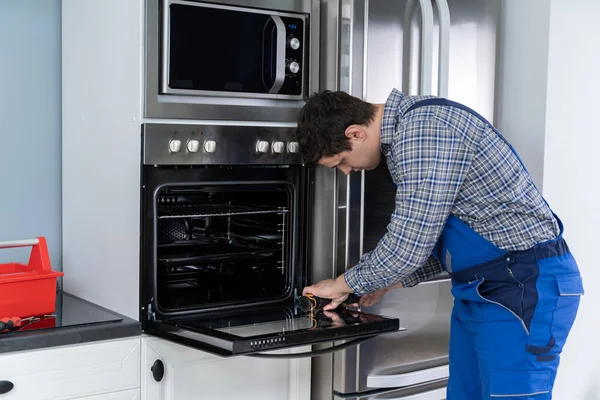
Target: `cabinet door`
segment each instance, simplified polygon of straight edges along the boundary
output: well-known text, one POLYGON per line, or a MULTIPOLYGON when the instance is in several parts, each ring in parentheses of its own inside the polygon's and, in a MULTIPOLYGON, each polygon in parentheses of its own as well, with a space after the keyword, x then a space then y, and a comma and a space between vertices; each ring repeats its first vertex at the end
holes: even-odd
POLYGON ((53 400, 80 399, 98 395, 135 389, 139 389, 140 351, 140 338, 58 347, 42 350, 17 352, 0 355, 0 381, 10 381, 14 386, 11 391, 0 396, 4 400, 53 400))
MULTIPOLYGON (((213 355, 158 338, 144 337, 142 341, 142 399, 147 400, 196 400, 200 394, 204 400, 238 400, 242 398, 247 400, 310 400, 310 358, 288 359, 261 359, 243 356, 225 358, 213 355), (159 381, 155 380, 155 374, 159 381)), ((290 350, 278 350, 279 353, 310 350, 305 348, 290 350)))

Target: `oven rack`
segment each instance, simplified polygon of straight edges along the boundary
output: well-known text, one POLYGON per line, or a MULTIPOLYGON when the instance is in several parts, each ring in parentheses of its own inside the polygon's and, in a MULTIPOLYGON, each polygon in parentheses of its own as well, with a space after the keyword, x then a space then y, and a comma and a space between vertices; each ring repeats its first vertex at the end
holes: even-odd
POLYGON ((270 259, 274 257, 278 257, 282 249, 244 249, 232 246, 229 251, 225 250, 221 253, 202 254, 201 251, 195 254, 179 255, 159 255, 157 260, 160 267, 168 267, 185 265, 202 264, 209 263, 214 264, 231 262, 235 262, 243 260, 249 260, 257 262, 266 259, 270 259))
POLYGON ((199 206, 195 205, 190 207, 182 206, 163 206, 159 207, 160 215, 156 218, 161 219, 186 218, 226 217, 231 217, 249 215, 272 214, 280 215, 290 212, 286 207, 269 208, 265 208, 258 206, 224 205, 205 205, 199 206))

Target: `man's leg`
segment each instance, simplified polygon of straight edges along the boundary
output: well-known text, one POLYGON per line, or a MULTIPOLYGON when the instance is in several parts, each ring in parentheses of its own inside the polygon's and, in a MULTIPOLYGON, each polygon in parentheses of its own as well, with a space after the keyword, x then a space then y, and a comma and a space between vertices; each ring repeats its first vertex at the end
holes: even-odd
POLYGON ((466 310, 461 300, 455 300, 451 318, 449 357, 450 360, 449 365, 450 375, 447 390, 447 400, 482 400, 482 389, 479 377, 479 369, 478 360, 473 338, 459 318, 466 310))

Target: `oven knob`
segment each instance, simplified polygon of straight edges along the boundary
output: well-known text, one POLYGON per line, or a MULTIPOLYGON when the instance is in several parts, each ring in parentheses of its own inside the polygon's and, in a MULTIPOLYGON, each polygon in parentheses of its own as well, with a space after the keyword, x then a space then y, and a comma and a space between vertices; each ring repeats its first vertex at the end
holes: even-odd
POLYGON ((256 147, 256 151, 260 153, 267 153, 269 150, 269 143, 266 141, 258 141, 256 147))
POLYGON ((181 141, 179 140, 174 139, 169 141, 169 151, 172 153, 176 153, 180 151, 181 149, 181 141))
POLYGON ((300 69, 298 62, 294 61, 290 61, 292 62, 288 62, 287 67, 288 71, 294 74, 298 73, 300 69))
POLYGON ((284 143, 280 141, 275 141, 272 146, 274 154, 275 153, 283 153, 284 149, 284 143))
POLYGON ((187 144, 187 150, 190 152, 194 153, 198 151, 200 147, 200 144, 198 140, 192 139, 194 140, 189 140, 187 144))
POLYGON ((294 141, 288 143, 288 152, 291 153, 298 153, 299 151, 299 143, 294 141))
POLYGON ((300 45, 300 40, 297 38, 293 37, 288 40, 288 44, 291 49, 295 50, 299 49, 300 45))
POLYGON ((210 153, 214 153, 216 149, 216 142, 213 140, 209 140, 204 143, 204 148, 205 152, 210 153))

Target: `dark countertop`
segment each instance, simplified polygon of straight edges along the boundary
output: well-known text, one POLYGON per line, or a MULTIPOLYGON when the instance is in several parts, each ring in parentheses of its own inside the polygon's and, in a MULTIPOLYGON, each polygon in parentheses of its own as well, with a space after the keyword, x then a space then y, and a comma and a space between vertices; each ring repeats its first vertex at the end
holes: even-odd
POLYGON ((56 310, 54 315, 23 327, 22 329, 0 334, 0 353, 47 348, 51 347, 136 336, 141 335, 141 324, 137 321, 104 308, 64 292, 58 292, 56 300, 56 310))

